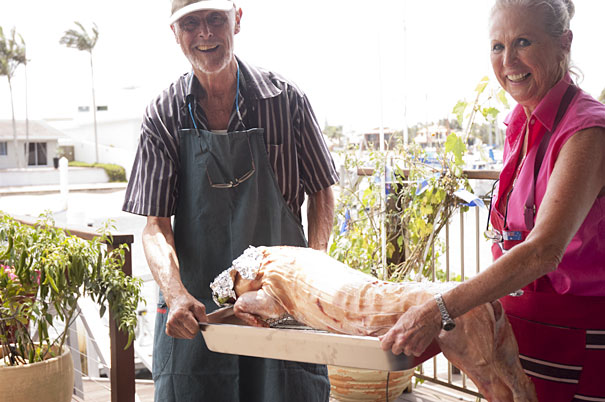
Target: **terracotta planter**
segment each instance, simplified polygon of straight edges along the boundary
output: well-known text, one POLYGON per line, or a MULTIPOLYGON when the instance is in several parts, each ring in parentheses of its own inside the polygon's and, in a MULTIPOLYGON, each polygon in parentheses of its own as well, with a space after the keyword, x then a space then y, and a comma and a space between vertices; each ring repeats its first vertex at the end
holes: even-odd
MULTIPOLYGON (((333 402, 340 402, 373 401, 371 402, 387 401, 387 371, 370 370, 332 366, 328 366, 328 373, 331 385, 330 397, 333 402)), ((397 399, 408 386, 414 373, 414 369, 400 371, 393 371, 388 374, 388 401, 393 401, 397 399)))
POLYGON ((42 401, 65 402, 71 402, 73 391, 74 372, 72 359, 68 348, 64 347, 62 355, 41 362, 20 366, 10 367, 0 366, 0 399, 4 402, 38 402, 42 401))

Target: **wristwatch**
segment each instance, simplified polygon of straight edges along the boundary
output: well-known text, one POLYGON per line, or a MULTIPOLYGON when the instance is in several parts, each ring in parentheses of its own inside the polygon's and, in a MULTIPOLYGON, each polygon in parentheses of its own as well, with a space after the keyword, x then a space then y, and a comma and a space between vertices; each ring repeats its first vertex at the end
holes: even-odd
POLYGON ((442 329, 446 331, 452 331, 455 327, 455 322, 450 316, 446 308, 442 295, 438 293, 434 295, 437 304, 441 315, 442 321, 442 329))

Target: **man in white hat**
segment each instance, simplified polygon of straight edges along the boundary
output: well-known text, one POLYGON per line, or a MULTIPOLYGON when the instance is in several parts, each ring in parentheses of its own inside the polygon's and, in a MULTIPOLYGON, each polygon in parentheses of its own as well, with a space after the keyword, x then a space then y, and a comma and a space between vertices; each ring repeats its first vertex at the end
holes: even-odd
POLYGON ((329 387, 325 366, 214 353, 206 348, 197 323, 207 321, 206 314, 215 309, 209 283, 250 245, 296 245, 325 250, 332 227, 333 209, 332 185, 338 181, 338 175, 306 95, 292 83, 278 75, 250 65, 234 56, 234 37, 240 30, 242 11, 230 0, 173 0, 170 24, 177 42, 192 66, 192 72, 183 75, 149 105, 144 117, 140 142, 123 206, 125 211, 148 217, 143 233, 143 243, 149 267, 160 289, 154 340, 153 373, 157 401, 276 401, 328 401, 329 387), (308 198, 308 242, 301 226, 301 207, 307 193, 308 198))

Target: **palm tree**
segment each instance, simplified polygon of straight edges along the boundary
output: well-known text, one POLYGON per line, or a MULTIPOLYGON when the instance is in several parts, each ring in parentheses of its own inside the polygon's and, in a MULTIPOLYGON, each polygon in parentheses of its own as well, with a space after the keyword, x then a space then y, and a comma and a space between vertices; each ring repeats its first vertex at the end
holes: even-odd
POLYGON ((18 149, 18 145, 16 123, 14 109, 12 85, 12 79, 17 68, 21 64, 26 64, 25 44, 22 37, 16 33, 15 28, 12 28, 10 36, 6 37, 3 30, 0 26, 0 76, 7 76, 9 88, 11 103, 13 138, 16 157, 18 167, 23 167, 21 153, 18 149))
POLYGON ((97 42, 99 35, 97 25, 93 22, 92 32, 90 35, 81 23, 76 21, 75 24, 80 30, 70 29, 66 31, 60 40, 60 44, 67 46, 67 47, 89 52, 90 57, 90 61, 92 93, 92 103, 94 127, 95 151, 95 163, 99 162, 96 111, 96 105, 94 81, 93 59, 92 52, 97 42))
POLYGON ((26 56, 27 49, 23 41, 24 49, 24 54, 25 58, 24 67, 25 89, 25 135, 26 133, 25 142, 25 159, 29 164, 29 125, 28 102, 28 85, 27 66, 29 61, 26 56))

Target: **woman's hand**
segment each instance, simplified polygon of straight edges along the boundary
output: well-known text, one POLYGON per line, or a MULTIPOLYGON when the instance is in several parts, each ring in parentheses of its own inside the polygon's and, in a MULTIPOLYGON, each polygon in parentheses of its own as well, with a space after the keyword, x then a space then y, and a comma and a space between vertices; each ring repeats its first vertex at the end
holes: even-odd
POLYGON ((392 328, 384 335, 380 336, 381 346, 383 350, 391 350, 393 354, 397 355, 403 353, 409 356, 420 356, 439 333, 441 330, 441 316, 437 305, 435 301, 432 299, 419 306, 414 306, 409 309, 403 314, 392 328))

